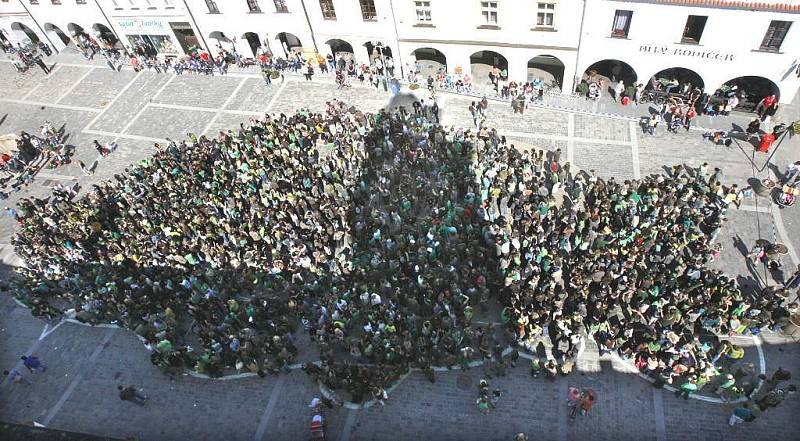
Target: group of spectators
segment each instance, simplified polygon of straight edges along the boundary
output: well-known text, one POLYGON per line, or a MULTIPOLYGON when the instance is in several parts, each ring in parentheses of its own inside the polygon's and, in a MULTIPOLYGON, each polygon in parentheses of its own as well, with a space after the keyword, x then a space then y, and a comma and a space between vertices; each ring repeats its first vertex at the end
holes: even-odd
POLYGON ((730 379, 723 363, 740 349, 724 336, 782 328, 798 304, 786 304, 787 290, 770 289, 757 293, 742 292, 734 279, 704 266, 720 255, 715 239, 739 190, 721 186, 721 170, 674 168, 670 174, 631 180, 603 179, 593 170, 580 172, 561 160, 561 152, 520 151, 492 129, 467 130, 441 126, 415 106, 413 111, 366 113, 333 100, 322 113, 302 109, 293 114, 269 114, 209 138, 190 134, 189 139, 157 146, 155 154, 76 199, 72 192, 58 191, 46 199, 22 199, 14 214, 20 229, 11 241, 25 265, 14 285, 17 297, 39 315, 71 314, 88 323, 114 323, 138 333, 152 350, 152 362, 171 374, 186 369, 218 377, 228 372, 279 373, 300 362, 306 372, 333 390, 346 390, 354 401, 386 398, 385 387, 415 366, 434 381, 433 366, 467 366, 478 358, 502 372, 506 345, 536 353, 551 374, 572 372, 582 339, 589 335, 604 352, 615 352, 660 382, 673 384, 688 395, 713 384, 713 391, 744 391, 748 378, 730 379), (306 332, 319 349, 320 362, 301 359, 300 332, 306 332), (474 314, 490 315, 499 312, 499 325, 474 323, 474 314))

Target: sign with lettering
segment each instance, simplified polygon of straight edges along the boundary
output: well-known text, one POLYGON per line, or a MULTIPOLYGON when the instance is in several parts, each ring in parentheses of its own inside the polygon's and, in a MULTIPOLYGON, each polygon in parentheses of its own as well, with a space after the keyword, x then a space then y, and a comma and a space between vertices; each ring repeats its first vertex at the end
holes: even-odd
POLYGON ((712 50, 697 48, 676 47, 665 45, 640 45, 639 52, 655 55, 674 56, 679 56, 721 61, 734 61, 734 54, 712 50))
POLYGON ((138 19, 134 18, 123 18, 119 19, 116 19, 116 25, 118 30, 123 33, 130 34, 145 34, 168 35, 171 33, 168 25, 160 20, 147 18, 138 19))

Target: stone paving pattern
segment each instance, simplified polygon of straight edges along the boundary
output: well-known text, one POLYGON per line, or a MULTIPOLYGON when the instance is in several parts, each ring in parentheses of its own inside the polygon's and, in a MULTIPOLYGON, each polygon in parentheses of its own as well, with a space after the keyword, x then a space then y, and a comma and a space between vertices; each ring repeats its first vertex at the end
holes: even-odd
MULTIPOLYGON (((0 295, 0 363, 6 368, 16 365, 20 354, 35 352, 50 366, 46 373, 30 377, 34 384, 0 386, 0 420, 27 424, 48 420, 49 427, 146 440, 297 440, 306 438, 311 414, 307 404, 319 391, 300 370, 276 377, 216 381, 183 376, 171 379, 149 363, 149 353, 129 331, 64 324, 39 341, 46 324, 4 295, 0 295), (145 408, 118 400, 116 387, 118 383, 137 384, 150 398, 145 408)), ((474 405, 482 370, 438 372, 435 384, 414 372, 394 389, 385 405, 362 410, 335 409, 326 414, 329 440, 395 440, 410 439, 509 440, 515 432, 524 431, 537 440, 758 440, 793 439, 799 428, 800 399, 794 396, 753 423, 731 428, 726 425, 732 406, 675 398, 670 392, 654 389, 617 360, 599 356, 591 341, 579 360, 577 374, 551 382, 530 378, 525 359, 505 377, 489 380, 505 392, 495 412, 481 416, 474 405), (568 425, 564 400, 568 385, 593 387, 600 399, 590 414, 568 425)), ((389 97, 383 90, 359 86, 337 91, 330 76, 317 75, 311 83, 293 75, 266 87, 255 70, 237 72, 229 77, 112 72, 100 60, 88 61, 75 54, 64 53, 50 60, 64 65, 49 77, 36 70, 17 76, 9 64, 0 62, 0 133, 35 131, 45 119, 65 128, 77 158, 89 165, 97 161, 96 174, 87 178, 74 164, 41 172, 34 183, 2 203, 10 206, 22 197, 45 197, 56 183, 90 187, 154 152, 151 138, 182 138, 187 131, 234 129, 250 116, 223 111, 255 112, 292 112, 300 106, 319 110, 334 96, 369 112, 382 107, 389 97), (110 157, 100 159, 90 143, 94 139, 104 143, 116 139, 120 146, 110 157), (110 132, 106 137, 82 132, 86 129, 110 132), (180 109, 159 107, 152 102, 185 107, 180 109), (56 107, 37 105, 58 100, 56 107)), ((665 172, 662 166, 683 163, 696 167, 704 161, 724 169, 723 183, 745 185, 746 178, 775 175, 771 167, 759 172, 766 158, 742 142, 727 149, 702 142, 699 130, 670 135, 661 126, 654 137, 635 130, 635 140, 630 137, 630 120, 575 113, 573 134, 568 129, 568 111, 535 107, 515 116, 507 104, 491 100, 486 121, 519 147, 558 148, 580 168, 596 168, 602 176, 632 177, 636 171, 633 154, 638 153, 640 175, 665 172)), ((760 237, 799 245, 800 210, 796 207, 773 214, 768 199, 748 198, 745 210, 733 210, 719 240, 724 246, 721 260, 712 265, 739 276, 741 285, 754 284, 757 277, 768 277, 761 268, 748 267, 741 250, 760 237)), ((800 375, 799 346, 775 334, 764 335, 767 372, 783 365, 800 375)), ((623 108, 607 101, 593 102, 567 97, 545 97, 548 104, 571 103, 584 111, 611 112, 634 119, 648 112, 645 106, 623 108)), ((443 123, 466 127, 472 124, 467 108, 472 98, 439 93, 443 123)), ((4 214, 0 220, 0 278, 16 260, 8 243, 17 226, 4 214)), ((784 144, 773 159, 779 175, 789 162, 800 159, 796 139, 784 144)), ((744 115, 698 121, 708 127, 727 128, 746 120, 744 115)), ((796 106, 784 110, 784 120, 799 119, 796 106)), ((756 350, 747 342, 747 359, 756 360, 756 350)), ((303 360, 315 359, 314 350, 304 350, 303 360)))

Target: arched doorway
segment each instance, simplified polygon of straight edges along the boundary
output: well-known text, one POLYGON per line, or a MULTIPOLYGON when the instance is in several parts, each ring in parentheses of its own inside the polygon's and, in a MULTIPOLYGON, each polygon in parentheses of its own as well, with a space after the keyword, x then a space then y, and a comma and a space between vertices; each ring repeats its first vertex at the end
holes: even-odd
POLYGON ((506 58, 502 55, 493 51, 480 51, 473 53, 470 57, 470 70, 473 80, 477 84, 490 84, 489 72, 496 66, 501 72, 501 77, 505 74, 506 78, 508 75, 508 63, 506 58))
POLYGON ((714 94, 721 97, 726 97, 733 93, 739 95, 739 104, 735 109, 749 111, 754 111, 758 103, 765 97, 771 95, 775 95, 780 101, 780 89, 778 85, 772 81, 766 78, 758 76, 742 76, 730 80, 724 83, 714 94))
POLYGON ((351 58, 355 53, 351 44, 346 41, 339 39, 332 39, 325 42, 330 48, 331 54, 333 54, 337 59, 343 56, 347 58, 348 54, 351 58))
POLYGON ((112 47, 116 45, 118 41, 115 34, 106 26, 99 23, 95 23, 92 27, 96 36, 100 42, 104 44, 109 47, 112 47))
POLYGON ((617 82, 622 79, 625 84, 631 85, 637 82, 638 76, 634 69, 628 64, 619 60, 608 59, 599 61, 588 67, 584 73, 583 81, 591 81, 602 77, 608 84, 617 82))
POLYGON ((670 91, 677 93, 689 93, 695 88, 704 89, 705 85, 700 75, 690 69, 678 67, 674 67, 661 70, 649 79, 646 88, 653 88, 657 83, 662 90, 677 81, 678 87, 671 87, 670 91))
POLYGON ((69 32, 70 36, 75 37, 76 37, 83 34, 84 30, 81 26, 74 23, 69 23, 67 27, 69 32))
POLYGON ((228 45, 232 45, 233 43, 223 32, 219 31, 214 31, 209 34, 209 38, 217 41, 217 46, 224 48, 223 44, 228 45))
POLYGON ((257 57, 260 49, 262 46, 261 42, 257 34, 253 32, 245 32, 241 38, 247 41, 248 45, 251 49, 253 58, 257 57))
POLYGON ((302 50, 302 45, 301 41, 298 37, 291 33, 286 32, 282 32, 276 35, 276 39, 280 41, 284 53, 287 57, 291 53, 298 52, 302 50))
POLYGON ((447 63, 446 56, 441 51, 431 48, 420 48, 411 53, 417 61, 421 77, 426 78, 430 75, 435 75, 441 71, 447 71, 447 63))
POLYGON ((379 41, 369 41, 363 44, 367 51, 370 62, 371 64, 375 59, 379 58, 383 59, 388 58, 392 58, 392 53, 391 48, 379 41))
POLYGON ((532 81, 535 79, 541 80, 544 84, 556 87, 562 91, 565 67, 564 63, 555 56, 545 55, 541 55, 530 59, 527 66, 527 81, 532 81))
POLYGON ((40 40, 38 36, 29 28, 25 25, 19 22, 15 22, 11 24, 11 29, 16 33, 20 40, 26 41, 25 40, 29 41, 34 44, 38 44, 40 40))
POLYGON ((59 28, 51 23, 45 23, 44 28, 45 32, 49 32, 53 34, 57 39, 59 41, 65 46, 69 44, 70 40, 68 36, 59 28))

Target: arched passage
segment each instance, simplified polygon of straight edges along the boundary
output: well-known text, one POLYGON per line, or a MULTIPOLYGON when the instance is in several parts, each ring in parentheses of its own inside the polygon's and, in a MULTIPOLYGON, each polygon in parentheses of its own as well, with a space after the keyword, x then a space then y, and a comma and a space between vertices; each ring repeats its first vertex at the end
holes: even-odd
POLYGON ((257 34, 253 32, 247 32, 242 35, 242 39, 246 40, 252 52, 254 58, 258 56, 259 51, 262 46, 261 42, 257 34))
POLYGON ((28 39, 31 43, 36 44, 41 40, 39 38, 30 28, 23 24, 18 22, 13 22, 11 26, 12 31, 15 31, 20 39, 28 39))
POLYGON ((527 81, 531 81, 535 79, 541 80, 544 84, 553 85, 561 89, 563 85, 565 66, 563 62, 555 56, 545 55, 540 55, 529 60, 527 67, 527 81))
POLYGON ((601 78, 608 84, 615 83, 622 79, 627 86, 633 84, 638 80, 638 76, 634 69, 628 64, 620 60, 606 59, 594 63, 585 70, 583 80, 590 82, 595 80, 601 78))
POLYGON ((378 58, 392 58, 392 53, 391 48, 379 41, 371 42, 373 41, 369 41, 364 43, 370 62, 378 58))
POLYGON ((671 84, 678 83, 678 87, 671 87, 671 92, 678 93, 688 93, 695 88, 704 89, 705 85, 700 75, 690 69, 678 67, 663 69, 650 78, 646 88, 653 88, 656 83, 663 91, 671 84))
POLYGON ((92 27, 96 35, 102 43, 112 47, 117 44, 118 41, 115 34, 106 26, 99 23, 95 23, 92 27))
POLYGON ((742 76, 730 80, 724 83, 720 88, 715 91, 715 95, 722 97, 728 97, 732 92, 738 95, 740 100, 737 109, 744 110, 754 110, 757 104, 765 97, 771 95, 775 95, 780 101, 780 89, 778 85, 772 81, 766 78, 758 76, 742 76))
POLYGON ((348 54, 354 55, 354 51, 352 45, 346 41, 339 39, 332 39, 325 42, 330 48, 331 53, 336 57, 345 56, 348 54))
POLYGON ((489 74, 495 67, 499 69, 501 77, 508 74, 508 63, 506 58, 502 55, 493 51, 480 51, 473 53, 470 57, 470 70, 473 80, 477 84, 487 84, 491 83, 489 74))
POLYGON ((74 37, 84 34, 84 30, 81 26, 74 23, 69 23, 67 27, 69 34, 74 37))
POLYGON ((44 28, 45 32, 51 33, 52 35, 56 37, 58 41, 62 42, 64 46, 69 45, 70 41, 69 37, 58 27, 51 23, 45 23, 44 28))
POLYGON ((276 39, 280 41, 282 47, 285 55, 289 55, 289 53, 300 51, 302 50, 302 45, 301 41, 298 37, 291 33, 285 32, 281 32, 276 35, 276 39))
POLYGON ((441 51, 431 48, 419 48, 412 52, 419 66, 420 72, 423 78, 426 78, 430 75, 436 75, 438 72, 447 70, 447 63, 446 56, 441 51))

